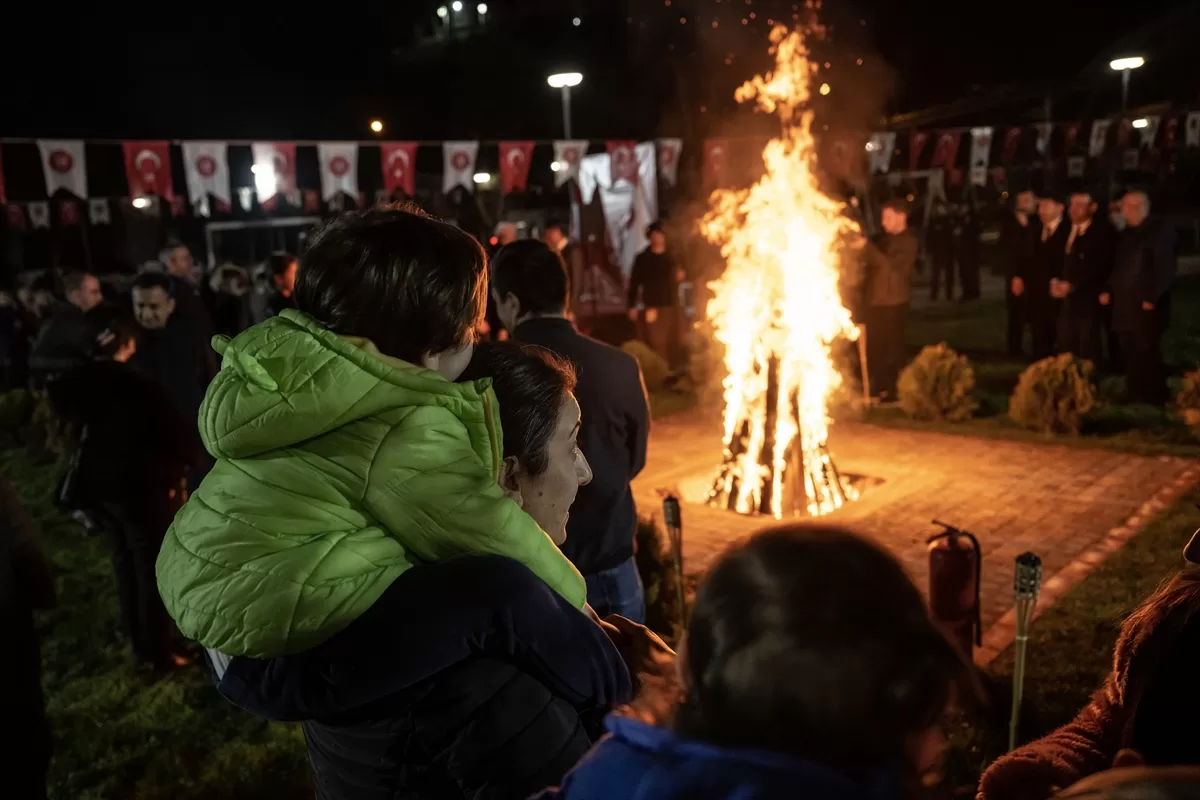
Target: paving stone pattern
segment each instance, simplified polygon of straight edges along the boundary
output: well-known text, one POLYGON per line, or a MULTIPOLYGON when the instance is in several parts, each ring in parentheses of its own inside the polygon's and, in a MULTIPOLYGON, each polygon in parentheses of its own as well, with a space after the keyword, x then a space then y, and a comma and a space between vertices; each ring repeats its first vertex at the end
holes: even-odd
MULTIPOLYGON (((1143 457, 1081 447, 985 439, 844 423, 834 426, 830 446, 840 472, 882 479, 855 501, 825 519, 849 524, 893 550, 923 588, 928 582, 926 538, 940 530, 930 522, 935 518, 971 531, 979 538, 984 558, 982 584, 982 615, 985 632, 993 627, 992 652, 1006 645, 1003 619, 1012 606, 1013 559, 1028 550, 1042 557, 1045 576, 1052 589, 1042 606, 1050 604, 1110 551, 1119 548, 1150 516, 1198 479, 1197 462, 1171 457, 1143 457)), ((633 485, 641 513, 661 514, 660 489, 684 487, 684 496, 693 496, 715 469, 721 453, 718 422, 697 412, 657 422, 652 434, 647 467, 633 485)), ((769 518, 748 517, 698 504, 684 503, 684 556, 688 573, 702 572, 727 544, 773 522, 769 518)))

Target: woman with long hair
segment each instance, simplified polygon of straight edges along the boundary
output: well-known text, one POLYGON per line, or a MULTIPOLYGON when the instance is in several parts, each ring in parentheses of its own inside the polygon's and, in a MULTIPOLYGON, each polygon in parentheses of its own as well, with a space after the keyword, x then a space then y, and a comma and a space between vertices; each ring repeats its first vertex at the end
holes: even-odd
POLYGON ((969 680, 967 665, 930 619, 922 596, 897 561, 880 547, 844 530, 826 526, 795 524, 765 530, 732 547, 719 561, 698 591, 688 633, 677 662, 680 687, 657 694, 646 692, 629 713, 608 718, 609 736, 568 777, 555 795, 570 800, 636 798, 900 798, 913 794, 936 767, 941 747, 939 723, 958 686, 969 680))

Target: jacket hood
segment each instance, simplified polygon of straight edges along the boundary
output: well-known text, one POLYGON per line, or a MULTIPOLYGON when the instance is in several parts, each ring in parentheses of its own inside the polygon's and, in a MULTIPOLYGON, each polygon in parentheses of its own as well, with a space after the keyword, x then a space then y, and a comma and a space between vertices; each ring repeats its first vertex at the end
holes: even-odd
POLYGON ((355 421, 392 409, 416 404, 452 406, 462 402, 478 402, 491 385, 488 379, 467 383, 451 383, 437 372, 381 355, 369 341, 338 336, 302 312, 289 309, 233 338, 215 336, 212 347, 222 356, 221 369, 209 387, 200 410, 199 425, 204 446, 215 458, 246 458, 298 444, 355 421))
POLYGON ((817 763, 765 751, 724 748, 681 738, 669 730, 613 714, 605 723, 610 733, 566 778, 558 796, 566 800, 587 800, 616 797, 632 800, 679 800, 702 797, 706 800, 767 800, 802 797, 808 800, 894 800, 901 796, 899 783, 887 774, 862 770, 852 779, 817 763))

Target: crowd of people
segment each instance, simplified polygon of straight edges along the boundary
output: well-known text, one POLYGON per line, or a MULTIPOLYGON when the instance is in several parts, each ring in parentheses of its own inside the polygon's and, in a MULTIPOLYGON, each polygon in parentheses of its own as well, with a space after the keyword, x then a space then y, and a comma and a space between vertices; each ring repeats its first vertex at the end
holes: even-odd
MULTIPOLYGON (((32 342, 28 366, 62 418, 76 424, 80 445, 58 491, 58 502, 91 518, 111 542, 123 628, 137 663, 157 672, 204 667, 232 713, 302 723, 317 798, 338 798, 707 798, 816 796, 902 800, 937 778, 945 711, 979 692, 969 660, 944 638, 904 568, 888 552, 846 530, 810 524, 769 528, 730 547, 700 585, 678 654, 644 626, 645 600, 633 550, 636 515, 630 483, 645 464, 651 415, 639 365, 630 355, 579 333, 569 316, 570 274, 559 248, 536 240, 509 241, 489 259, 481 245, 463 231, 409 208, 385 207, 344 213, 315 234, 302 258, 272 257, 257 307, 246 275, 226 269, 199 283, 185 248, 169 248, 162 267, 137 276, 128 297, 107 301, 93 275, 68 275, 65 295, 32 342), (489 307, 509 341, 479 341, 489 307), (171 624, 198 650, 181 650, 171 624)), ((0 620, 28 650, 4 660, 5 719, 12 729, 46 733, 24 737, 4 773, 21 798, 43 796, 49 748, 31 613, 53 603, 53 582, 16 495, 0 480, 0 620)), ((903 205, 890 205, 883 239, 869 252, 873 320, 907 303, 910 238, 903 205)), ((1063 783, 985 782, 989 800, 1045 796, 1063 783)), ((1180 763, 1179 753, 1146 745, 1148 763, 1180 763)), ((1110 767, 1099 757, 1073 778, 1110 767)), ((1169 604, 1182 593, 1166 590, 1150 603, 1169 604)), ((1156 724, 1180 722, 1166 708, 1156 724)), ((643 284, 641 307, 656 308, 643 284)))

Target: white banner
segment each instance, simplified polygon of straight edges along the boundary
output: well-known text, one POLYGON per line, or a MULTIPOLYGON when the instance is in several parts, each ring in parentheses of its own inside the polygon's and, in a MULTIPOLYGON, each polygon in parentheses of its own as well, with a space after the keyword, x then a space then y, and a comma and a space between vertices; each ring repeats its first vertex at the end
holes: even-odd
POLYGON ((197 204, 211 195, 227 204, 232 204, 232 199, 227 157, 227 146, 225 142, 208 141, 182 142, 182 148, 188 196, 192 204, 197 204))
POLYGON ((1047 154, 1049 147, 1050 139, 1053 129, 1053 122, 1042 122, 1035 124, 1036 136, 1036 149, 1038 154, 1043 156, 1047 154))
POLYGON ((49 202, 45 201, 34 201, 27 204, 27 209, 31 224, 34 229, 44 229, 49 228, 50 222, 49 202))
POLYGON ((38 140, 46 186, 47 194, 53 196, 56 191, 64 189, 81 199, 87 199, 87 185, 84 143, 79 140, 38 140))
POLYGON ((323 199, 328 200, 341 192, 353 198, 358 198, 357 166, 358 144, 354 142, 320 142, 318 146, 318 156, 320 167, 320 179, 323 199))
POLYGON ((678 166, 682 145, 682 139, 676 138, 659 138, 658 143, 658 166, 659 176, 663 183, 669 186, 675 186, 677 182, 678 166))
POLYGON ((1111 124, 1111 120, 1105 119, 1098 119, 1093 121, 1090 135, 1088 155, 1094 158, 1097 158, 1103 155, 1106 149, 1107 135, 1111 124))
POLYGON ((867 146, 869 154, 868 162, 871 174, 883 174, 888 172, 895 147, 896 133, 891 131, 873 133, 867 146))
POLYGON ((993 132, 993 127, 977 127, 971 129, 971 148, 970 155, 971 181, 974 186, 985 186, 987 182, 987 167, 989 166, 993 132))
POLYGON ((1161 117, 1156 115, 1148 115, 1144 117, 1146 123, 1145 127, 1140 130, 1140 143, 1143 148, 1150 149, 1156 140, 1161 120, 1161 117))
POLYGON ((454 187, 461 186, 469 191, 474 191, 474 181, 475 167, 479 145, 478 141, 447 141, 443 143, 444 172, 443 191, 449 193, 454 187))
POLYGON ((553 143, 554 153, 554 163, 558 164, 558 168, 555 172, 555 187, 560 187, 569 180, 577 178, 580 165, 587 152, 588 144, 587 140, 558 140, 553 143))
POLYGON ((256 142, 251 145, 253 162, 252 171, 254 173, 255 189, 260 204, 266 203, 279 194, 285 194, 294 188, 295 176, 295 143, 256 142))
POLYGON ((1086 157, 1082 156, 1070 156, 1067 160, 1067 176, 1071 178, 1078 178, 1085 176, 1086 166, 1086 157))
POLYGON ((612 180, 611 157, 607 152, 584 157, 579 174, 579 187, 582 201, 588 205, 599 192, 610 246, 627 279, 636 256, 648 245, 647 226, 658 218, 655 147, 653 142, 643 142, 635 146, 634 153, 637 163, 637 185, 626 179, 612 180))
POLYGON ((111 220, 109 202, 107 198, 94 198, 89 201, 89 222, 94 225, 110 224, 111 220))
POLYGON ((1200 111, 1188 113, 1186 118, 1185 129, 1185 141, 1187 146, 1192 147, 1200 147, 1200 111))

